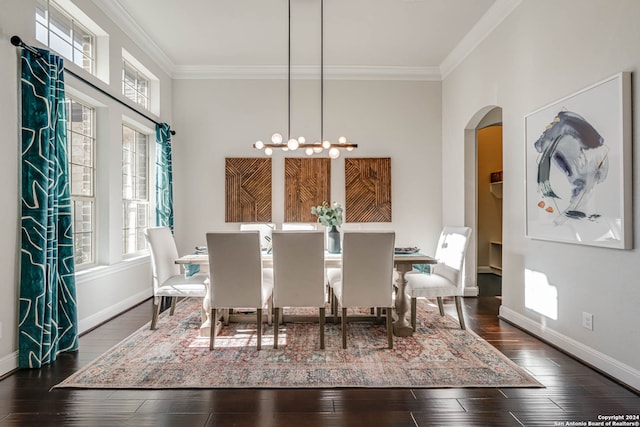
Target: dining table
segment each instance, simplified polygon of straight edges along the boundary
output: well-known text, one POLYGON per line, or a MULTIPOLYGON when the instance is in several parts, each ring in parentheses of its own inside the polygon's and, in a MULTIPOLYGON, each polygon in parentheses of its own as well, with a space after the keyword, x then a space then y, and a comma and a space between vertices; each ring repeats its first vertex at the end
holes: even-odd
MULTIPOLYGON (((410 299, 406 293, 406 285, 407 283, 405 275, 412 270, 414 265, 434 264, 438 262, 432 257, 418 252, 408 253, 394 253, 394 266, 397 273, 395 305, 393 327, 394 335, 402 337, 410 336, 414 333, 410 321, 410 299)), ((208 254, 204 253, 195 253, 182 256, 174 261, 176 264, 185 265, 193 265, 208 266, 209 262, 208 254)), ((200 336, 206 337, 210 335, 211 320, 209 317, 211 312, 208 292, 203 301, 203 309, 207 314, 207 318, 200 327, 200 336)), ((324 260, 325 268, 340 268, 342 263, 342 254, 325 252, 324 260)), ((263 251, 262 256, 262 264, 263 268, 273 268, 273 257, 271 253, 263 251)), ((221 326, 216 319, 216 327, 221 326)))

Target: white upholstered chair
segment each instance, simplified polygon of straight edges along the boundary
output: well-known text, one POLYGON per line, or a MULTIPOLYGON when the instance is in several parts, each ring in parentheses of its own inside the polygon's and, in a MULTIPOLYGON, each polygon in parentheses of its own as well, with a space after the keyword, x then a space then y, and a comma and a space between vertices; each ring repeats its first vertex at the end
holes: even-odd
POLYGON ((461 303, 464 287, 462 276, 465 255, 468 247, 471 229, 467 227, 457 227, 445 226, 441 233, 436 251, 435 257, 437 264, 431 265, 430 274, 414 273, 405 276, 407 282, 406 291, 411 299, 411 325, 416 330, 416 320, 417 298, 437 298, 440 314, 444 317, 443 297, 454 297, 461 329, 465 329, 465 325, 461 303))
POLYGON ((153 299, 153 311, 150 329, 155 330, 160 309, 161 297, 171 297, 171 306, 170 315, 174 315, 175 305, 178 297, 193 297, 204 298, 206 294, 206 282, 208 278, 207 274, 199 273, 187 278, 181 273, 180 266, 174 262, 179 257, 174 238, 168 227, 152 227, 144 230, 144 234, 149 246, 152 271, 153 299))
POLYGON ((275 228, 275 224, 271 223, 244 223, 240 225, 240 231, 249 231, 258 230, 260 233, 260 243, 262 249, 270 249, 271 245, 272 233, 275 228))
POLYGON ((218 310, 243 307, 256 309, 257 317, 257 350, 261 349, 263 310, 266 305, 270 311, 273 288, 273 269, 268 268, 262 269, 259 231, 254 231, 222 232, 211 232, 206 234, 209 260, 211 318, 212 320, 210 350, 214 349, 216 329, 214 320, 218 318, 218 310))
POLYGON ((273 297, 274 315, 274 349, 278 346, 279 319, 282 313, 282 307, 317 307, 319 311, 319 343, 320 349, 324 349, 325 298, 324 288, 325 284, 324 263, 324 233, 320 231, 274 231, 272 235, 273 239, 273 264, 274 286, 273 297))
POLYGON ((343 235, 343 243, 342 268, 327 273, 327 278, 333 294, 333 311, 335 317, 338 303, 342 309, 342 347, 346 349, 347 307, 369 307, 386 308, 386 319, 388 346, 393 349, 393 334, 391 313, 393 305, 393 292, 392 281, 394 265, 394 252, 395 232, 365 232, 345 231, 343 235))

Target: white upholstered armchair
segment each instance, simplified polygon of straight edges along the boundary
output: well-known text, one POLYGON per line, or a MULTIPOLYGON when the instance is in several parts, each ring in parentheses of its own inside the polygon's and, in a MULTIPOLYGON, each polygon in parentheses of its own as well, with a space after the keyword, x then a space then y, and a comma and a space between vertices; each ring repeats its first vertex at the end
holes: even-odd
POLYGON ((406 291, 411 299, 411 323, 415 332, 416 325, 417 298, 437 298, 440 314, 444 317, 443 297, 454 297, 461 329, 465 329, 465 325, 461 303, 464 289, 463 276, 463 268, 466 251, 468 247, 471 229, 467 227, 457 227, 445 226, 441 233, 435 255, 437 264, 431 266, 431 274, 413 273, 405 276, 407 282, 406 291))
POLYGON ((153 311, 150 329, 155 330, 160 309, 160 301, 162 297, 172 297, 170 315, 174 315, 175 305, 178 297, 193 297, 204 298, 206 294, 206 282, 208 278, 206 274, 199 273, 187 278, 180 270, 180 266, 174 262, 179 256, 173 236, 168 227, 152 227, 144 230, 144 234, 149 246, 152 270, 153 300, 153 311))

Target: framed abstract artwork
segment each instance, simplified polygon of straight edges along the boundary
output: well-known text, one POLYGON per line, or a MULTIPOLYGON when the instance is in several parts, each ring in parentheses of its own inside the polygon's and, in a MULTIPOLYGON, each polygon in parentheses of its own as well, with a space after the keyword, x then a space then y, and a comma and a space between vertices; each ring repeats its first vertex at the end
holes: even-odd
POLYGON ((272 158, 225 158, 225 222, 251 222, 268 223, 272 221, 272 158))
POLYGON ((630 73, 622 72, 525 116, 526 155, 526 236, 530 238, 611 248, 628 249, 632 248, 631 137, 631 96, 630 73))
POLYGON ((391 187, 391 158, 345 158, 345 202, 346 222, 350 223, 359 222, 363 223, 370 222, 391 222, 392 218, 391 187))
POLYGON ((311 207, 320 205, 324 202, 331 203, 331 159, 327 158, 285 158, 285 203, 284 222, 299 222, 314 223, 318 221, 317 217, 311 214, 311 207))

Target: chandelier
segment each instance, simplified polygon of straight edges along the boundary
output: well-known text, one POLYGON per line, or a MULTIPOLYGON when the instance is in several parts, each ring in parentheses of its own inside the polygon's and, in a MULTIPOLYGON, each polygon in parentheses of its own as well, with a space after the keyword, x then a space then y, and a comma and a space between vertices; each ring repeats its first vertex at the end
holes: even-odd
POLYGON ((321 0, 321 11, 320 15, 321 21, 321 43, 320 80, 321 94, 320 99, 321 103, 320 114, 321 131, 320 140, 313 142, 307 142, 304 136, 293 138, 290 131, 291 117, 291 0, 288 0, 288 74, 287 78, 288 82, 288 119, 287 138, 285 142, 283 135, 277 132, 271 136, 271 142, 267 143, 260 140, 253 144, 253 147, 260 150, 264 150, 264 153, 269 156, 273 154, 274 149, 279 149, 283 151, 295 151, 299 149, 304 151, 309 156, 322 153, 327 150, 330 158, 335 159, 340 156, 341 149, 346 149, 348 152, 354 150, 359 145, 348 142, 346 137, 342 136, 338 138, 337 143, 333 143, 328 140, 324 139, 324 50, 323 42, 324 34, 324 0, 321 0))

